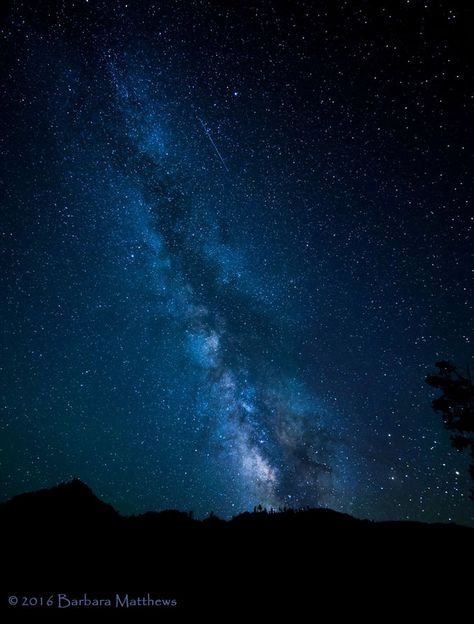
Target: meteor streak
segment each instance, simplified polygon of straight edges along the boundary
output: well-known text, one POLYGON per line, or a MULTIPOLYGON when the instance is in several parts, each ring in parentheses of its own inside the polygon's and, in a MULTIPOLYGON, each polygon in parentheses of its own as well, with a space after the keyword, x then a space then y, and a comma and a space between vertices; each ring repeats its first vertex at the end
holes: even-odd
POLYGON ((210 129, 206 126, 202 119, 198 117, 197 117, 203 129, 205 134, 209 140, 220 160, 223 166, 229 174, 229 170, 221 154, 212 137, 210 133, 210 129))

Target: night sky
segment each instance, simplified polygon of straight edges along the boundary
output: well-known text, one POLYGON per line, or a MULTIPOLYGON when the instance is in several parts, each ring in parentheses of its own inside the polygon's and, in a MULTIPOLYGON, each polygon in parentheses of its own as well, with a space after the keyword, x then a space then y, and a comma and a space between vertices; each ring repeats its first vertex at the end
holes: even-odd
POLYGON ((464 367, 472 356, 472 218, 474 85, 472 69, 472 15, 460 2, 406 1, 393 2, 335 1, 225 3, 69 0, 17 2, 2 3, 1 58, 1 275, 0 493, 3 498, 78 477, 125 514, 172 508, 227 517, 260 504, 267 506, 323 506, 374 519, 474 522, 474 505, 469 499, 468 457, 452 449, 440 417, 430 410, 435 392, 423 381, 438 359, 450 359, 464 367))

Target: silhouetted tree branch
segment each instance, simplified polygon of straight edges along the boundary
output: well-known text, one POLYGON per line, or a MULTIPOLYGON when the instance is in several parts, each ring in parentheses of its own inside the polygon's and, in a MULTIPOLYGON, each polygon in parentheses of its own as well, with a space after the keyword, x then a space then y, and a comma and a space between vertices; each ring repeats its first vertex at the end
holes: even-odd
MULTIPOLYGON (((447 361, 440 361, 435 364, 439 373, 427 376, 426 381, 429 385, 442 391, 442 395, 432 401, 432 406, 435 411, 441 412, 444 424, 449 431, 454 432, 451 436, 451 442, 453 447, 461 451, 468 447, 471 452, 470 476, 474 481, 474 389, 469 368, 463 371, 447 361)), ((474 488, 470 494, 474 501, 474 488)))

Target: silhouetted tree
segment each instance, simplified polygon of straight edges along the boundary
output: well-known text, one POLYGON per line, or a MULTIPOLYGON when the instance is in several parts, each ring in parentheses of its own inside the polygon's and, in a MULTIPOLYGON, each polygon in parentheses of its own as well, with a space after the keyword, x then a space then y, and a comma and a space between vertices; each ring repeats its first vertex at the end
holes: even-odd
MULTIPOLYGON (((452 446, 462 451, 466 448, 470 448, 471 456, 470 475, 474 481, 474 388, 469 369, 463 371, 447 361, 440 361, 435 364, 438 369, 438 373, 427 377, 426 382, 431 386, 439 389, 443 392, 441 396, 433 400, 432 406, 435 411, 441 412, 445 427, 452 432, 451 438, 452 446)), ((470 494, 474 501, 474 488, 470 494)))

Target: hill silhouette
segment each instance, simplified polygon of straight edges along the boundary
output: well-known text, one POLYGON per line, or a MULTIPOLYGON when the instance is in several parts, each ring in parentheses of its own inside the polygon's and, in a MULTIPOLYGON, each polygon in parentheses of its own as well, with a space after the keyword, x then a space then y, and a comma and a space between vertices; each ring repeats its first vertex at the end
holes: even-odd
MULTIPOLYGON (((462 566, 473 560, 474 529, 453 524, 428 524, 413 522, 371 522, 326 509, 287 510, 279 513, 258 512, 241 514, 228 521, 212 516, 203 520, 194 520, 190 514, 172 510, 125 517, 97 498, 88 486, 77 479, 50 489, 20 495, 0 505, 3 565, 6 581, 2 591, 2 607, 10 595, 56 597, 60 593, 70 597, 109 597, 113 601, 118 596, 149 597, 165 602, 159 606, 146 604, 135 607, 120 607, 118 611, 135 619, 147 613, 155 617, 180 618, 185 612, 195 614, 224 614, 230 610, 251 614, 259 607, 268 613, 287 609, 295 616, 298 610, 316 609, 333 595, 339 615, 368 614, 373 606, 374 595, 395 607, 406 600, 428 602, 436 607, 452 591, 463 593, 462 566), (421 588, 426 585, 432 588, 428 597, 421 588)), ((111 611, 117 612, 116 606, 79 606, 67 610, 111 611)), ((55 606, 49 609, 48 618, 62 611, 55 606)), ((17 606, 8 608, 12 614, 26 613, 17 606)))

